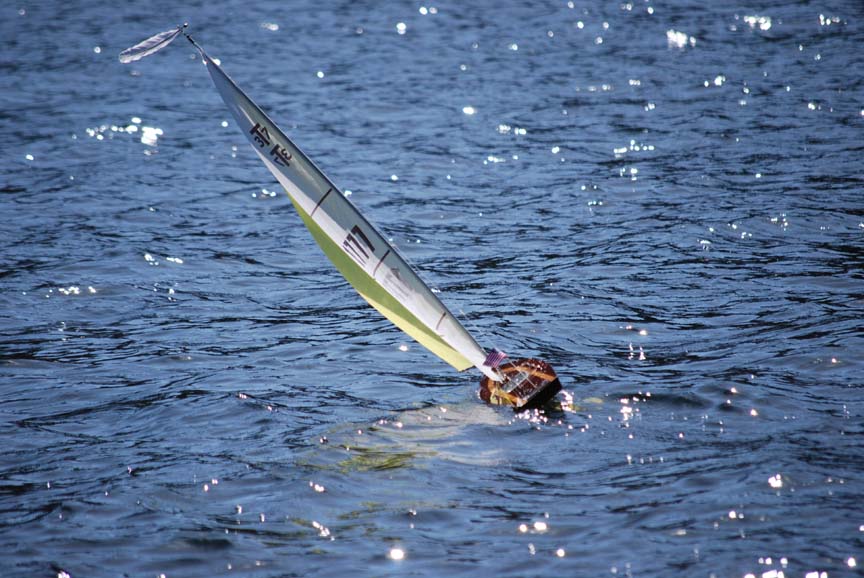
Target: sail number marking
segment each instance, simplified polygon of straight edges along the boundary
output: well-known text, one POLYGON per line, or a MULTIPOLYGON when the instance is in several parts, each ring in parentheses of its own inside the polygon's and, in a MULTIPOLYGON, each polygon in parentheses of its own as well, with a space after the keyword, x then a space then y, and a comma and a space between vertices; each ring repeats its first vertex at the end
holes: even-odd
MULTIPOLYGON (((358 225, 355 225, 342 243, 343 250, 364 269, 369 261, 374 255, 375 248, 367 236, 358 225)), ((383 278, 375 280, 401 302, 408 300, 413 291, 402 277, 402 273, 398 267, 389 267, 385 266, 383 278)), ((378 261, 372 273, 373 279, 387 256, 392 252, 389 248, 378 261)))
MULTIPOLYGON (((257 143, 259 148, 270 146, 271 142, 271 138, 267 127, 257 123, 248 131, 252 137, 254 142, 257 143)), ((286 167, 290 166, 290 161, 293 155, 284 147, 276 142, 269 152, 269 154, 275 164, 286 167)))
POLYGON ((270 136, 268 130, 265 126, 260 125, 260 123, 256 123, 249 132, 253 136, 253 140, 258 144, 259 148, 270 145, 270 136))
POLYGON ((342 244, 343 249, 359 264, 364 267, 375 250, 373 245, 367 236, 358 225, 355 225, 345 239, 342 244))

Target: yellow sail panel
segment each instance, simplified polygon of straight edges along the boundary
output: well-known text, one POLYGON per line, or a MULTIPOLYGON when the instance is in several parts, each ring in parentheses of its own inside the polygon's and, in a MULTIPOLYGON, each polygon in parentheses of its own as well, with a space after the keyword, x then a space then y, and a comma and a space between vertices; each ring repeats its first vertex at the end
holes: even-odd
POLYGON ((292 203, 305 224, 320 247, 344 277, 365 300, 399 328, 433 353, 459 371, 470 368, 473 364, 445 342, 412 314, 368 275, 359 265, 344 252, 298 204, 289 194, 292 203))

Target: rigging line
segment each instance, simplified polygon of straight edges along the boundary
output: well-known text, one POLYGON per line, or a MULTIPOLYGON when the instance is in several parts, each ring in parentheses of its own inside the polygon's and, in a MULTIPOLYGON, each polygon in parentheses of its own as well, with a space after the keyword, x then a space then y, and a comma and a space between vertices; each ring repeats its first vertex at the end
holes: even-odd
POLYGON ((459 308, 459 312, 461 320, 468 326, 473 334, 479 335, 483 336, 485 341, 490 342, 490 340, 493 347, 497 345, 494 339, 489 340, 490 334, 486 331, 480 327, 475 324, 467 315, 462 308, 459 308))
MULTIPOLYGON (((461 317, 474 333, 484 336, 484 341, 491 343, 492 348, 499 351, 503 351, 496 345, 498 345, 494 338, 490 339, 490 334, 477 326, 467 316, 464 311, 460 307, 459 312, 461 317)), ((493 367, 492 369, 499 377, 502 381, 506 381, 506 377, 503 372, 499 367, 493 367)))
MULTIPOLYGON (((395 239, 386 228, 379 227, 380 231, 393 248, 393 249, 416 273, 421 280, 428 285, 433 294, 440 295, 445 293, 438 287, 438 283, 431 284, 427 282, 427 278, 430 276, 431 270, 419 268, 407 254, 400 247, 395 239)), ((439 300, 449 311, 450 308, 439 296, 439 300)), ((457 316, 453 315, 454 319, 457 316)))

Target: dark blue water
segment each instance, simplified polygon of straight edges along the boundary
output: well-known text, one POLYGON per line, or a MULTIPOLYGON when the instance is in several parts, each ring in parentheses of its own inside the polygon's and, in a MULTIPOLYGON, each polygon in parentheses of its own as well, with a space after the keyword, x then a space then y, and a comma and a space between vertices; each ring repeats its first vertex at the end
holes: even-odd
POLYGON ((682 576, 819 578, 858 575, 864 560, 864 79, 864 10, 860 2, 479 2, 407 3, 215 2, 178 9, 171 1, 111 6, 85 2, 5 3, 0 14, 0 236, 0 575, 9 577, 402 576, 682 576), (128 67, 116 62, 120 50, 187 19, 197 39, 397 245, 485 345, 546 359, 556 367, 567 392, 562 408, 526 417, 485 405, 475 396, 479 373, 456 374, 369 309, 325 260, 280 190, 237 130, 187 41, 128 67))

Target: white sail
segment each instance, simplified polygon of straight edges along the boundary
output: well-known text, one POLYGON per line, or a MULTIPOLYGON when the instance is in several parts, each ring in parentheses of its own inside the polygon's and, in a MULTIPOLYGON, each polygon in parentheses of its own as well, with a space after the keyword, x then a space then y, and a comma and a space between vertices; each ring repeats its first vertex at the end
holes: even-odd
POLYGON ((395 324, 428 349, 460 371, 475 366, 491 379, 499 382, 501 378, 491 367, 484 365, 486 353, 475 340, 397 252, 342 193, 313 163, 221 69, 196 43, 215 86, 244 134, 265 165, 285 189, 297 211, 324 252, 363 298, 395 324))

